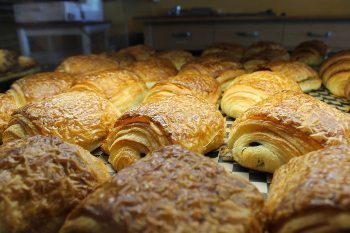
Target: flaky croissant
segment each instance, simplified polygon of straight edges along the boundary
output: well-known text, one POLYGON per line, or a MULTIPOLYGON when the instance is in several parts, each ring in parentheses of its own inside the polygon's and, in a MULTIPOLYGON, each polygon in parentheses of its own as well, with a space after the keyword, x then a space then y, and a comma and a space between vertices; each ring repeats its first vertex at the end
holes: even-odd
POLYGON ((168 51, 163 51, 156 54, 157 57, 159 57, 167 59, 172 62, 175 67, 179 70, 181 69, 181 67, 194 59, 192 54, 189 52, 182 50, 170 50, 168 51))
POLYGON ((79 145, 88 150, 91 151, 99 147, 107 135, 108 131, 113 125, 120 113, 108 100, 92 92, 81 92, 73 91, 46 98, 47 99, 29 104, 15 111, 11 118, 7 128, 3 134, 3 142, 6 143, 17 139, 35 135, 52 135, 60 137, 67 142, 79 145))
POLYGON ((320 64, 327 53, 328 49, 328 47, 323 41, 319 40, 311 40, 309 41, 305 41, 299 44, 292 52, 291 56, 291 60, 296 61, 302 62, 308 65, 313 66, 317 66, 320 64))
POLYGON ((98 186, 110 179, 110 176, 106 167, 103 162, 93 156, 87 151, 78 146, 66 143, 60 139, 55 137, 34 136, 29 138, 19 140, 0 146, 0 232, 13 233, 47 233, 58 232, 66 217, 75 206, 98 186))
POLYGON ((264 208, 267 215, 268 230, 272 233, 294 233, 301 232, 306 233, 329 232, 350 232, 350 204, 349 199, 350 179, 349 175, 350 161, 350 147, 347 145, 339 145, 312 152, 300 157, 294 158, 275 172, 270 188, 270 192, 264 208))
POLYGON ((146 103, 125 113, 119 118, 114 127, 107 137, 106 142, 103 146, 104 150, 109 154, 109 162, 113 165, 114 169, 118 171, 138 160, 144 155, 162 146, 172 144, 179 144, 191 150, 201 153, 206 153, 217 148, 223 143, 224 135, 224 119, 220 112, 216 109, 216 106, 194 96, 188 95, 174 95, 166 98, 162 98, 158 101, 146 103))
POLYGON ((204 56, 208 54, 219 53, 223 52, 231 54, 237 61, 240 61, 242 58, 245 50, 243 46, 239 44, 235 43, 228 43, 218 42, 220 43, 215 43, 209 46, 203 51, 202 56, 204 56))
POLYGON ((124 69, 114 69, 110 70, 92 72, 80 76, 75 82, 71 90, 82 91, 86 90, 93 91, 99 94, 104 96, 111 101, 116 108, 122 113, 131 108, 138 105, 142 102, 147 91, 146 85, 142 79, 132 72, 124 69))
POLYGON ((224 92, 223 97, 221 103, 221 108, 226 115, 236 118, 240 116, 245 111, 260 101, 279 92, 283 90, 301 91, 301 90, 297 83, 281 74, 268 71, 260 71, 249 74, 242 75, 233 80, 229 88, 224 92))
POLYGON ((137 61, 143 61, 148 59, 152 56, 156 54, 156 51, 152 48, 148 46, 141 44, 138 45, 130 46, 126 48, 119 50, 118 53, 123 54, 130 54, 135 57, 137 61))
POLYGON ((215 79, 219 82, 221 91, 224 92, 225 92, 232 83, 234 80, 236 78, 246 73, 245 69, 241 66, 233 69, 229 69, 225 71, 219 76, 215 79))
POLYGON ((100 55, 100 56, 108 58, 114 60, 117 64, 118 67, 123 68, 127 67, 128 66, 137 61, 135 57, 131 54, 130 53, 110 52, 106 52, 101 54, 100 55))
POLYGON ((260 102, 243 113, 233 124, 229 138, 228 145, 232 152, 233 157, 237 162, 243 166, 257 170, 273 173, 277 168, 286 163, 292 158, 298 156, 326 147, 345 143, 346 144, 350 143, 350 117, 329 105, 313 97, 303 93, 288 91, 283 91, 260 102))

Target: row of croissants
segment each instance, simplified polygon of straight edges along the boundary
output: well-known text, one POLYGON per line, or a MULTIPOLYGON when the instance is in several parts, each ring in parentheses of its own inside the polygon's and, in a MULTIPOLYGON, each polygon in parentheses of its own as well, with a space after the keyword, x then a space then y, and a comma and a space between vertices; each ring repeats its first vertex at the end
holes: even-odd
POLYGON ((185 51, 156 52, 145 45, 132 46, 117 52, 69 57, 60 64, 54 72, 41 73, 25 77, 15 82, 7 92, 0 94, 0 129, 2 144, 0 149, 0 232, 110 233, 115 232, 243 232, 350 232, 350 181, 348 175, 350 165, 350 116, 304 93, 320 86, 322 81, 306 63, 322 60, 320 41, 303 42, 293 51, 294 61, 281 61, 280 45, 270 42, 259 42, 244 50, 236 44, 221 43, 208 47, 198 59, 185 51), (269 195, 266 201, 253 184, 238 176, 232 174, 203 154, 217 149, 224 144, 225 120, 218 108, 219 104, 224 113, 236 119, 231 128, 228 143, 233 159, 243 166, 257 170, 274 173, 269 195), (106 165, 89 153, 100 147, 108 156, 108 160, 118 173, 112 178, 106 165))

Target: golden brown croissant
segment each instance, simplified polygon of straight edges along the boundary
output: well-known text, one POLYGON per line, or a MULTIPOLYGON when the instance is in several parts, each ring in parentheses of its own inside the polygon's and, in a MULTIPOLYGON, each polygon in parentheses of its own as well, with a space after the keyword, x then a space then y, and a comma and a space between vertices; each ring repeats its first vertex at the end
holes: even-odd
POLYGON ((220 112, 216 109, 216 106, 194 96, 188 95, 174 95, 166 98, 162 98, 155 102, 148 102, 123 114, 116 123, 114 128, 109 134, 103 148, 109 155, 109 162, 113 165, 114 169, 118 171, 138 160, 145 154, 162 146, 172 144, 179 144, 191 150, 201 153, 206 153, 217 148, 223 143, 224 135, 224 119, 220 112))
POLYGON ((167 59, 173 63, 173 65, 178 69, 176 70, 180 70, 182 66, 191 61, 194 59, 192 54, 189 52, 182 50, 171 50, 169 51, 164 51, 157 54, 157 56, 163 58, 167 59))
POLYGON ((291 60, 295 61, 299 61, 311 66, 318 66, 322 61, 328 50, 328 46, 322 41, 318 40, 309 40, 311 41, 306 41, 299 44, 292 52, 291 56, 291 60))
POLYGON ((101 71, 109 69, 113 69, 118 67, 118 63, 115 61, 106 57, 101 56, 97 55, 79 55, 75 56, 72 56, 65 59, 56 69, 56 71, 61 72, 65 72, 74 75, 79 75, 90 72, 95 71, 101 71))
POLYGON ((124 52, 125 53, 115 52, 107 52, 100 54, 100 56, 105 57, 106 57, 113 60, 117 63, 118 67, 124 68, 130 65, 136 61, 137 61, 135 57, 132 54, 124 52))
POLYGON ((239 44, 235 43, 226 43, 218 42, 220 43, 215 43, 209 46, 203 51, 202 56, 205 55, 213 53, 227 52, 233 55, 237 61, 240 61, 242 58, 245 50, 243 46, 239 44))
POLYGON ((109 180, 110 176, 106 167, 103 162, 93 156, 87 151, 75 145, 65 143, 60 139, 53 137, 36 136, 28 138, 14 141, 0 147, 0 232, 23 233, 47 233, 58 232, 69 212, 82 200, 99 185, 109 180))
POLYGON ((286 49, 280 44, 275 42, 269 41, 258 41, 258 42, 251 44, 245 51, 243 58, 244 61, 250 60, 251 57, 256 55, 257 54, 262 54, 263 52, 276 51, 285 51, 286 49))
POLYGON ((288 51, 284 49, 285 50, 265 50, 260 53, 252 55, 244 62, 244 67, 248 72, 252 72, 257 71, 263 68, 267 64, 271 62, 284 61, 288 61, 290 58, 288 51))
POLYGON ((232 83, 234 80, 236 78, 246 73, 245 69, 241 66, 234 69, 229 69, 225 71, 219 76, 215 79, 219 82, 221 91, 224 92, 225 92, 232 83))
POLYGON ((2 141, 2 135, 3 131, 7 128, 8 122, 9 122, 11 118, 11 114, 17 109, 22 106, 22 103, 18 102, 18 101, 12 94, 8 93, 0 93, 0 145, 2 141))
POLYGON ((125 169, 116 175, 111 181, 104 184, 81 203, 69 216, 61 229, 59 233, 120 233, 128 232, 133 233, 139 232, 148 233, 160 232, 164 233, 183 232, 206 232, 217 233, 221 232, 250 233, 263 233, 262 211, 264 202, 263 198, 256 188, 245 179, 230 173, 208 158, 185 149, 178 145, 173 145, 158 149, 132 166, 125 169))
POLYGON ((38 135, 52 135, 60 137, 67 142, 79 145, 88 150, 91 151, 99 147, 107 135, 108 131, 113 125, 120 113, 108 100, 92 92, 79 92, 73 91, 46 98, 47 99, 29 104, 15 111, 6 129, 3 134, 3 141, 4 143, 29 136, 38 135))
POLYGON ((350 180, 349 176, 350 158, 350 147, 347 145, 340 145, 316 151, 300 157, 294 158, 275 172, 270 189, 270 193, 265 206, 265 211, 268 216, 268 224, 269 232, 274 233, 295 233, 300 232, 307 233, 350 232, 350 207, 349 198, 350 180))
POLYGON ((167 79, 172 76, 176 75, 178 72, 176 68, 169 60, 164 58, 153 57, 147 60, 135 62, 135 63, 128 67, 128 69, 136 74, 143 79, 146 84, 147 87, 150 88, 154 86, 157 82, 166 80, 167 79))
POLYGON ((217 103, 221 93, 220 88, 218 83, 215 79, 210 76, 202 74, 195 73, 188 71, 169 78, 167 81, 157 83, 150 91, 148 95, 145 100, 145 102, 157 101, 160 98, 173 95, 186 94, 194 95, 198 97, 202 98, 213 104, 217 103))
POLYGON ((147 87, 142 79, 132 72, 124 69, 112 69, 114 70, 109 70, 93 72, 80 76, 71 89, 71 90, 82 91, 86 90, 93 91, 99 94, 104 96, 111 101, 116 108, 122 113, 131 108, 138 105, 142 102, 147 91, 147 87))
POLYGON ((138 61, 143 61, 148 59, 152 56, 156 54, 156 51, 152 48, 148 46, 140 44, 138 45, 130 46, 124 49, 122 49, 119 51, 118 52, 122 54, 126 53, 129 54, 133 55, 136 59, 138 61))
POLYGON ((243 113, 233 124, 228 143, 229 147, 232 151, 233 158, 243 166, 261 171, 274 172, 277 168, 286 163, 293 157, 300 156, 312 151, 329 146, 346 143, 350 143, 350 118, 346 114, 307 94, 289 91, 283 91, 260 102, 243 113))
POLYGON ((225 114, 231 117, 236 118, 243 114, 246 110, 262 100, 279 92, 283 90, 301 91, 301 90, 297 83, 290 79, 279 73, 275 73, 270 71, 260 71, 249 74, 241 75, 234 80, 228 89, 224 92, 221 103, 221 108, 225 114))
POLYGON ((298 83, 300 87, 304 92, 308 92, 312 90, 316 90, 320 88, 322 83, 322 82, 318 75, 316 71, 309 66, 304 63, 296 61, 292 61, 288 62, 278 61, 280 62, 273 62, 266 65, 265 68, 274 72, 278 72, 282 73, 286 77, 290 78, 298 83))

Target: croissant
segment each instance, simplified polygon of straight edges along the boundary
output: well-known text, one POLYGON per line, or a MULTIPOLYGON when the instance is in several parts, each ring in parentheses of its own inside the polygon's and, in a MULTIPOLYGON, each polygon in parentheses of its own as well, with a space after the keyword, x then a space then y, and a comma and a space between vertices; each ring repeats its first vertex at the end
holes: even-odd
POLYGON ((285 50, 265 50, 260 53, 255 54, 250 56, 244 63, 244 67, 248 72, 252 72, 257 71, 263 68, 267 64, 271 62, 286 61, 288 61, 290 58, 288 51, 284 49, 285 50))
POLYGON ((243 60, 246 61, 250 60, 252 56, 254 56, 257 54, 261 54, 265 52, 274 51, 286 51, 286 49, 280 44, 275 42, 269 41, 259 41, 257 42, 252 44, 246 49, 244 54, 243 56, 243 60))
POLYGON ((146 84, 147 87, 150 88, 154 86, 157 82, 166 80, 167 79, 172 76, 176 75, 178 72, 175 66, 167 59, 163 58, 154 57, 147 60, 135 62, 135 63, 128 67, 128 69, 143 79, 146 84))
POLYGON ((93 72, 83 75, 76 81, 71 90, 82 91, 86 90, 93 91, 103 96, 103 95, 112 102, 115 107, 122 113, 132 107, 139 105, 143 100, 147 90, 147 88, 143 80, 135 74, 127 70, 121 69, 112 69, 114 70, 109 70, 93 72))
POLYGON ((220 112, 216 109, 216 106, 194 96, 188 95, 174 95, 169 97, 160 99, 154 102, 148 102, 123 114, 118 120, 107 138, 103 148, 109 155, 108 161, 112 164, 113 168, 118 171, 138 160, 145 154, 162 146, 172 144, 179 144, 191 150, 201 153, 206 153, 217 148, 223 143, 224 137, 224 119, 220 112))
POLYGON ((109 69, 113 69, 118 67, 118 63, 115 61, 106 57, 101 56, 97 55, 79 55, 75 56, 72 56, 65 59, 56 69, 56 71, 61 72, 65 72, 74 75, 79 75, 90 72, 95 71, 101 71, 109 69))
POLYGON ((75 145, 65 143, 61 140, 55 137, 34 136, 24 139, 17 140, 0 147, 0 232, 23 233, 47 233, 58 232, 66 217, 73 208, 99 185, 109 180, 110 176, 106 167, 103 162, 93 156, 87 151, 75 145))
POLYGON ((222 43, 215 43, 209 46, 203 51, 202 56, 205 55, 215 53, 219 53, 224 52, 232 54, 233 57, 238 61, 240 61, 242 58, 245 50, 243 46, 239 44, 235 43, 224 43, 220 42, 222 43))
POLYGON ((184 72, 173 77, 171 77, 166 81, 157 83, 150 91, 148 95, 145 100, 145 102, 156 101, 160 98, 173 95, 186 94, 194 95, 198 97, 206 100, 210 103, 215 104, 217 103, 221 93, 218 82, 210 76, 202 74, 194 73, 190 72, 184 72))
POLYGON ((249 74, 241 75, 234 80, 228 89, 224 92, 221 103, 221 108, 224 113, 229 116, 235 118, 239 117, 244 112, 251 107, 262 100, 279 92, 283 90, 289 90, 302 92, 297 83, 281 74, 268 71, 260 71, 249 74))
POLYGON ((313 66, 318 66, 322 61, 328 50, 328 46, 322 41, 318 40, 313 40, 309 41, 306 41, 299 44, 292 52, 291 56, 291 60, 296 61, 302 62, 308 65, 313 66))
POLYGON ((148 46, 139 44, 139 45, 130 46, 126 48, 119 51, 118 53, 122 54, 126 54, 124 53, 130 54, 135 57, 137 61, 144 61, 148 59, 152 56, 156 54, 156 51, 152 48, 148 46))
POLYGON ((79 92, 73 91, 49 97, 41 101, 29 104, 15 111, 8 125, 8 128, 4 131, 2 139, 4 143, 29 136, 38 135, 52 135, 60 137, 67 142, 79 145, 88 150, 91 151, 99 147, 107 135, 109 130, 113 125, 120 114, 118 110, 106 99, 92 92, 79 92))
POLYGON ((286 163, 292 158, 298 156, 326 147, 334 145, 350 143, 350 119, 347 115, 317 99, 304 93, 288 91, 283 91, 260 102, 243 113, 233 124, 231 132, 229 136, 228 145, 232 152, 233 157, 237 162, 243 166, 257 170, 273 173, 277 168, 286 163))
POLYGON ((318 75, 316 71, 304 63, 296 61, 285 62, 281 61, 279 62, 274 62, 267 64, 265 68, 274 72, 278 72, 282 73, 286 77, 290 78, 298 83, 300 87, 304 92, 308 92, 312 90, 316 90, 320 88, 322 83, 322 82, 318 75))
POLYGON ((290 233, 303 232, 307 233, 322 232, 350 232, 350 212, 349 197, 350 181, 349 177, 350 157, 350 147, 346 145, 340 145, 319 150, 300 157, 295 158, 277 170, 274 175, 270 189, 270 193, 264 209, 268 217, 268 224, 269 232, 274 233, 290 233))
POLYGON ((173 65, 178 69, 176 70, 180 70, 182 66, 191 61, 194 59, 192 54, 189 52, 182 50, 171 50, 169 51, 164 51, 157 54, 157 56, 163 58, 167 59, 173 63, 173 65))
POLYGON ((137 61, 135 57, 131 54, 126 52, 122 53, 118 52, 113 51, 115 52, 107 52, 100 54, 100 56, 108 58, 114 60, 117 64, 118 67, 124 68, 129 66, 133 63, 137 61))
POLYGON ((3 131, 7 128, 8 122, 9 122, 11 118, 11 114, 18 108, 23 104, 19 102, 18 101, 12 94, 8 93, 0 93, 0 144, 2 141, 2 135, 3 131))
POLYGON ((116 175, 111 181, 106 183, 99 188, 86 199, 69 215, 59 233, 81 233, 85 232, 96 233, 102 232, 109 233, 127 232, 131 233, 142 232, 146 233, 161 232, 165 233, 180 232, 236 232, 263 233, 262 212, 264 202, 263 197, 254 186, 245 179, 227 172, 224 168, 208 158, 185 149, 178 145, 172 145, 158 149, 132 166, 125 169, 116 175))
POLYGON ((243 66, 235 69, 230 69, 225 71, 219 76, 215 79, 219 82, 221 91, 224 92, 225 92, 235 79, 240 76, 247 73, 246 72, 243 66))

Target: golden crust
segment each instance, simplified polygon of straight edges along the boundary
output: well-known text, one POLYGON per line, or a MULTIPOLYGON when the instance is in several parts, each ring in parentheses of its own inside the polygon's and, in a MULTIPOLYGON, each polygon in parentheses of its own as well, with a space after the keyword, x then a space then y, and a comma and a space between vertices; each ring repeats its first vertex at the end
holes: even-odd
POLYGON ((93 71, 99 71, 116 68, 118 67, 118 63, 113 60, 102 56, 96 55, 79 55, 75 56, 72 56, 65 59, 56 69, 56 71, 61 72, 65 72, 74 75, 78 75, 86 73, 93 71))
POLYGON ((157 232, 219 232, 258 233, 263 232, 262 227, 263 217, 261 213, 263 205, 263 197, 254 186, 244 179, 229 173, 223 168, 210 159, 194 153, 176 145, 171 145, 155 151, 132 166, 120 172, 109 182, 104 184, 86 199, 70 214, 60 232, 61 233, 92 233, 103 232, 107 233, 130 232, 142 232, 146 233, 157 232))
POLYGON ((128 47, 119 51, 120 54, 124 54, 125 53, 133 55, 136 59, 138 61, 143 61, 148 59, 152 56, 156 54, 156 51, 152 48, 145 45, 144 45, 138 44, 140 45, 130 46, 128 47))
POLYGON ((254 43, 248 47, 245 51, 243 58, 244 61, 250 60, 251 57, 257 54, 261 54, 266 51, 277 51, 281 50, 282 51, 286 51, 286 49, 280 44, 275 42, 269 41, 259 41, 255 43, 254 43))
POLYGON ((294 158, 275 172, 270 189, 270 193, 265 206, 265 211, 268 217, 269 232, 284 232, 288 233, 297 232, 304 232, 303 229, 307 232, 348 232, 350 228, 349 222, 350 210, 349 192, 350 186, 349 168, 350 164, 350 147, 345 145, 340 145, 316 151, 300 157, 294 158), (285 227, 288 223, 296 220, 301 217, 303 219, 298 225, 294 225, 289 231, 285 227), (338 222, 332 222, 338 214, 347 214, 343 220, 338 222), (306 221, 307 217, 314 215, 322 215, 317 219, 306 221), (323 228, 328 230, 323 231, 323 228))
POLYGON ((157 57, 159 57, 167 59, 173 63, 173 65, 178 69, 176 70, 180 70, 182 66, 191 61, 194 59, 192 54, 189 52, 182 50, 171 50, 169 51, 165 51, 157 53, 157 57))
POLYGON ((241 45, 236 43, 225 43, 219 42, 221 43, 215 43, 209 46, 203 51, 202 56, 205 55, 209 54, 214 53, 226 52, 232 54, 238 61, 242 59, 244 52, 245 48, 241 45))
POLYGON ((100 56, 108 58, 114 60, 118 65, 118 67, 120 67, 124 68, 130 65, 136 61, 137 61, 135 57, 132 54, 124 52, 125 53, 115 52, 108 52, 100 54, 100 56))
POLYGON ((221 103, 221 108, 227 115, 235 118, 239 117, 242 113, 260 101, 283 90, 301 91, 297 83, 290 79, 279 73, 275 73, 270 71, 259 71, 249 74, 245 74, 238 77, 233 81, 228 89, 224 92, 223 97, 221 103))
POLYGON ((0 144, 2 141, 2 135, 3 131, 7 128, 8 122, 9 122, 11 118, 11 114, 18 108, 21 106, 20 103, 17 102, 15 97, 10 93, 0 93, 0 144))
POLYGON ((102 162, 93 156, 87 151, 77 146, 65 143, 61 140, 55 137, 34 136, 29 138, 14 141, 0 147, 0 226, 1 232, 25 233, 46 233, 57 232, 63 223, 69 212, 83 199, 99 185, 109 180, 110 178, 107 168, 102 162))
POLYGON ((153 57, 145 61, 140 61, 136 62, 129 67, 127 68, 143 79, 146 84, 148 88, 150 88, 155 84, 160 81, 163 81, 167 79, 172 76, 176 75, 178 71, 177 70, 175 66, 167 59, 161 58, 153 57))
POLYGON ((146 93, 147 89, 146 85, 142 79, 132 72, 124 69, 113 69, 103 71, 91 72, 80 76, 78 80, 76 80, 71 90, 82 91, 86 90, 95 92, 100 95, 104 96, 111 101, 116 108, 122 113, 132 107, 139 105, 142 101, 146 93))
POLYGON ((324 41, 318 40, 308 40, 310 41, 305 41, 301 43, 297 46, 295 50, 307 48, 305 49, 309 49, 316 50, 318 54, 322 57, 323 57, 327 54, 328 50, 328 45, 323 42, 324 41))
POLYGON ((322 78, 324 72, 333 64, 339 61, 347 59, 350 59, 350 50, 344 50, 346 51, 342 51, 338 52, 331 56, 322 63, 320 67, 319 73, 322 78))
POLYGON ((116 123, 114 129, 108 134, 105 147, 110 156, 109 160, 115 169, 119 170, 129 165, 141 157, 141 154, 147 153, 164 145, 175 144, 181 145, 191 150, 201 153, 206 153, 217 148, 223 144, 224 134, 224 119, 220 112, 216 109, 216 106, 194 96, 188 95, 173 95, 173 96, 162 98, 154 102, 148 102, 123 114, 116 123), (124 160, 128 157, 127 161, 124 160))
POLYGON ((246 74, 246 71, 242 68, 238 68, 236 69, 231 69, 227 70, 224 72, 219 76, 218 76, 216 80, 219 82, 220 86, 222 92, 226 91, 229 86, 231 85, 234 80, 235 79, 240 76, 246 74))
POLYGON ((110 128, 114 123, 120 113, 108 100, 92 92, 68 92, 47 98, 41 101, 29 104, 15 111, 3 135, 3 141, 6 142, 16 139, 39 134, 42 135, 55 135, 70 143, 77 144, 90 151, 96 149, 102 142, 107 135, 110 128))

